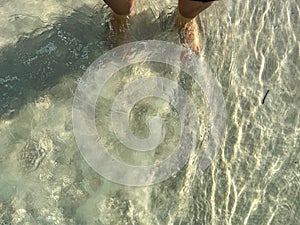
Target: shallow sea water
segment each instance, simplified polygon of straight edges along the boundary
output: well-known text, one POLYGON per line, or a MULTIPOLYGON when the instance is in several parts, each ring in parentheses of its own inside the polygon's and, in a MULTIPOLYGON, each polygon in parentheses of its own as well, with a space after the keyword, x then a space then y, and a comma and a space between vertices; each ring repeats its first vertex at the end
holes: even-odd
MULTIPOLYGON (((72 108, 73 94, 80 78, 91 63, 114 45, 108 37, 106 22, 110 12, 100 1, 89 0, 84 2, 76 0, 62 2, 53 0, 44 2, 31 0, 2 0, 0 4, 0 135, 0 224, 92 224, 179 225, 268 224, 276 225, 280 224, 295 225, 300 224, 300 137, 299 115, 300 101, 300 4, 298 0, 278 1, 219 1, 200 15, 203 47, 202 54, 222 88, 227 112, 226 132, 219 153, 210 166, 201 174, 197 168, 200 154, 193 154, 187 165, 176 175, 162 183, 145 187, 128 187, 113 183, 100 176, 85 162, 76 144, 72 127, 72 108), (269 91, 263 105, 261 99, 269 91)), ((162 4, 156 1, 138 1, 132 15, 127 41, 158 39, 177 42, 175 24, 176 1, 166 1, 162 4)), ((131 115, 132 128, 141 138, 148 135, 145 120, 156 114, 168 118, 170 126, 178 127, 177 117, 165 102, 154 99, 147 99, 136 106, 131 115)), ((165 144, 145 161, 140 155, 124 154, 116 138, 111 135, 108 121, 100 117, 97 127, 104 135, 113 155, 131 163, 150 163, 169 154, 179 136, 175 128, 166 138, 165 144)), ((97 109, 105 115, 109 114, 109 106, 122 85, 141 75, 168 73, 169 68, 151 64, 142 66, 136 65, 121 73, 131 73, 131 77, 125 78, 115 75, 103 91, 97 103, 97 109)), ((208 127, 209 109, 200 90, 193 88, 188 77, 180 74, 176 78, 186 89, 196 102, 201 124, 200 133, 204 144, 199 149, 204 148, 208 127)))

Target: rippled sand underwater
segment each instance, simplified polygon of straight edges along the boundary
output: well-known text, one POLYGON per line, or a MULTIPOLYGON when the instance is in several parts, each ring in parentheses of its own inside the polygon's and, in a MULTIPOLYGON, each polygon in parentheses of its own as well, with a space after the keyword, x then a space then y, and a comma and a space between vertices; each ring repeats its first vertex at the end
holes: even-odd
MULTIPOLYGON (((226 133, 219 153, 212 164, 201 174, 197 168, 200 155, 193 155, 187 166, 175 176, 160 184, 141 188, 128 187, 112 183, 98 175, 82 158, 74 139, 71 115, 73 96, 78 80, 90 64, 98 57, 110 49, 105 23, 110 11, 101 2, 92 0, 86 1, 46 2, 13 0, 0 2, 0 9, 0 70, 0 224, 148 224, 176 225, 183 224, 207 224, 211 225, 236 224, 280 224, 295 225, 300 224, 299 135, 300 81, 300 44, 299 1, 294 0, 282 1, 219 1, 200 16, 203 29, 203 55, 221 86, 226 103, 227 117, 226 133), (269 89, 263 105, 261 100, 269 89)), ((163 6, 156 1, 138 1, 133 13, 128 41, 153 39, 176 41, 173 24, 176 1, 165 1, 163 6)), ((160 102, 149 101, 139 106, 144 113, 141 118, 149 117, 156 110, 168 118, 169 110, 160 102)), ((197 97, 199 111, 204 112, 202 116, 202 134, 205 138, 207 106, 200 92, 189 91, 197 97)), ((113 94, 110 90, 121 83, 116 78, 102 94, 103 101, 99 103, 99 110, 111 101, 113 94)), ((138 112, 132 127, 139 127, 145 135, 148 131, 139 125, 138 112)), ((177 78, 183 83, 189 82, 186 77, 177 78)), ((145 66, 145 75, 150 69, 145 66)))

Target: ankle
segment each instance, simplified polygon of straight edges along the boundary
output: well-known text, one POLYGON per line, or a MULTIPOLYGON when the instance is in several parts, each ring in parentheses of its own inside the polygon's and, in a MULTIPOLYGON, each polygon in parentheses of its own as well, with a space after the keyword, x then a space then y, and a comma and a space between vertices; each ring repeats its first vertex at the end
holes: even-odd
POLYGON ((177 23, 179 28, 182 28, 187 24, 193 20, 193 18, 189 18, 185 17, 181 14, 179 10, 178 11, 177 23))
POLYGON ((121 15, 117 14, 114 12, 113 11, 110 20, 110 28, 117 34, 123 33, 127 31, 128 25, 127 20, 128 22, 128 16, 126 15, 121 15))

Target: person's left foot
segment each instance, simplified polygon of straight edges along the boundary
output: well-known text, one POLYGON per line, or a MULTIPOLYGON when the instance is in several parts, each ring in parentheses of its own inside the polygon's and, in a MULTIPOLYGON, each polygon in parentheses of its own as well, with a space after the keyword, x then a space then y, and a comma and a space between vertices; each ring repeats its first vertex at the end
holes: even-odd
POLYGON ((112 46, 110 47, 116 47, 123 43, 125 41, 126 37, 126 33, 128 29, 128 16, 124 15, 118 15, 114 13, 112 13, 109 23, 110 27, 110 31, 109 38, 112 46))
POLYGON ((199 54, 200 50, 200 39, 199 28, 195 18, 193 19, 186 18, 184 17, 179 13, 178 14, 178 18, 177 22, 178 28, 178 32, 180 43, 185 47, 191 49, 194 53, 199 54))

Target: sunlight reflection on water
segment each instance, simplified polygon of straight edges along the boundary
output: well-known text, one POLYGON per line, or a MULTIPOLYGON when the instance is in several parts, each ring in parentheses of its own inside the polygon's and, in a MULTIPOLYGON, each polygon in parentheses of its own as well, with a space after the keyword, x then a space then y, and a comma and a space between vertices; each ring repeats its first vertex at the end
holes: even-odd
MULTIPOLYGON (((78 80, 93 61, 109 49, 105 21, 110 11, 97 1, 66 1, 62 3, 55 1, 15 1, 0 2, 0 10, 3 15, 0 19, 0 114, 0 224, 199 224, 299 224, 299 148, 300 144, 299 131, 299 32, 299 1, 267 1, 256 4, 251 1, 219 1, 200 16, 203 29, 203 56, 210 66, 221 85, 225 99, 228 119, 225 138, 220 152, 212 165, 200 175, 197 168, 199 158, 197 154, 192 155, 187 165, 179 174, 160 184, 142 188, 131 188, 111 183, 98 175, 85 162, 77 148, 72 131, 71 113, 73 96, 78 80), (268 89, 269 93, 264 104, 260 103, 268 89)), ((165 5, 173 6, 177 4, 174 0, 158 6, 157 1, 138 1, 133 13, 129 35, 130 41, 145 39, 156 39, 170 41, 177 41, 173 22, 176 17, 168 12, 177 10, 171 6, 168 10, 165 5)), ((131 79, 130 74, 138 76, 147 75, 148 67, 132 69, 123 77, 112 81, 102 94, 100 106, 107 106, 112 96, 111 90, 131 79)), ((192 89, 204 118, 208 115, 207 106, 201 95, 201 91, 192 89)), ((151 107, 144 110, 140 118, 146 118, 154 112, 151 107)), ((183 75, 178 81, 188 86, 193 82, 183 75)), ((204 138, 208 129, 204 122, 201 126, 204 138)), ((165 107, 159 112, 164 115, 173 111, 165 107)), ((134 121, 132 127, 137 127, 144 121, 134 121)), ((116 143, 109 142, 109 136, 106 140, 109 146, 116 143)), ((115 151, 116 156, 122 157, 122 153, 115 151)), ((144 103, 138 109, 142 109, 148 104, 144 103)))

